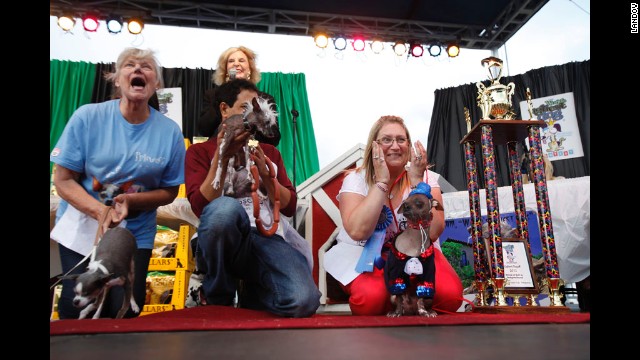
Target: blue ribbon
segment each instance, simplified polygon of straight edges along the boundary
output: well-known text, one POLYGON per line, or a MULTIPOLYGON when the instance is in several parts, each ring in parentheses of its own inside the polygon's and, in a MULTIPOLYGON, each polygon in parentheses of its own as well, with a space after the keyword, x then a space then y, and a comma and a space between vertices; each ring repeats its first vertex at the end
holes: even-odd
POLYGON ((366 242, 363 251, 355 268, 358 273, 369 272, 373 272, 373 267, 374 265, 379 269, 383 269, 385 261, 381 256, 381 252, 386 232, 386 228, 390 225, 393 219, 393 215, 389 207, 384 204, 377 224, 374 232, 366 242))

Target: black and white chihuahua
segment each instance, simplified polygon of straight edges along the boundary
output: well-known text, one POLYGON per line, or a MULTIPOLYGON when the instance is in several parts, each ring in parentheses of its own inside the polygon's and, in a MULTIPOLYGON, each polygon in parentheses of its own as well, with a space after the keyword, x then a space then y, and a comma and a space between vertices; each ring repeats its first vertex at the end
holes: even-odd
POLYGON ((116 286, 123 286, 125 295, 122 306, 117 314, 116 319, 121 319, 130 307, 136 314, 141 310, 133 297, 134 267, 134 256, 137 249, 136 239, 128 229, 121 227, 115 227, 106 231, 96 247, 93 257, 84 273, 63 276, 62 279, 75 279, 76 283, 74 290, 76 295, 73 300, 73 305, 78 308, 83 308, 78 319, 84 319, 94 310, 93 320, 99 318, 106 298, 111 287, 116 286))

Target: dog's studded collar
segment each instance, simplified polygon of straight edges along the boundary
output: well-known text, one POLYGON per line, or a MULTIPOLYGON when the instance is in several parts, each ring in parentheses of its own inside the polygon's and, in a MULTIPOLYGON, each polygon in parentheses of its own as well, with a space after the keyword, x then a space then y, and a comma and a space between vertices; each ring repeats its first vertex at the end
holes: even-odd
POLYGON ((407 222, 407 228, 409 228, 419 230, 423 228, 429 228, 431 224, 431 220, 433 219, 429 219, 428 221, 423 221, 421 218, 417 223, 413 223, 407 222))

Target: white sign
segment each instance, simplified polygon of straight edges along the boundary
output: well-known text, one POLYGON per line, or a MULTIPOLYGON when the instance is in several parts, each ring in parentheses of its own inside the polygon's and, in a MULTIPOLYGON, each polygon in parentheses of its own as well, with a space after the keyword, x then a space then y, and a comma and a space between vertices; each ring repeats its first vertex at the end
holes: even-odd
POLYGON ((502 244, 503 253, 504 275, 507 282, 504 287, 513 288, 534 288, 535 286, 529 263, 529 255, 526 250, 525 243, 521 241, 503 241, 502 244))
MULTIPOLYGON (((573 92, 561 94, 535 99, 532 99, 532 103, 533 119, 546 121, 547 126, 541 129, 541 139, 542 151, 547 154, 550 161, 566 159, 584 156, 575 110, 575 106, 573 92)), ((527 118, 531 119, 528 106, 526 101, 520 101, 520 108, 523 119, 527 118)), ((529 146, 528 138, 526 138, 527 146, 529 146)))
POLYGON ((156 92, 158 97, 159 103, 159 111, 176 122, 182 131, 182 97, 181 88, 168 88, 158 89, 156 92))

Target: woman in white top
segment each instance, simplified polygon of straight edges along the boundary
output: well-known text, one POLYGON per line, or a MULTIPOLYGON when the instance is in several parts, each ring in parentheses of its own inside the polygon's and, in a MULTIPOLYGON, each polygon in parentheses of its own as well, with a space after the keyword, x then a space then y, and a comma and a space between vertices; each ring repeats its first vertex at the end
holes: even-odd
MULTIPOLYGON (((353 315, 382 315, 391 310, 390 296, 384 281, 383 266, 390 241, 407 227, 406 217, 398 213, 400 205, 418 183, 425 182, 430 185, 433 198, 443 204, 441 191, 437 181, 440 175, 427 169, 428 163, 424 146, 417 140, 412 148, 409 132, 402 118, 395 116, 383 116, 373 124, 369 134, 363 165, 347 172, 337 198, 343 226, 336 238, 337 242, 324 256, 324 266, 327 272, 340 282, 342 288, 349 297, 349 305, 353 315), (379 240, 376 245, 374 238, 379 240)), ((463 288, 459 277, 442 253, 438 240, 445 227, 444 210, 433 209, 433 218, 429 231, 429 238, 434 243, 436 270, 435 293, 432 308, 439 312, 455 312, 461 306, 463 288)))

